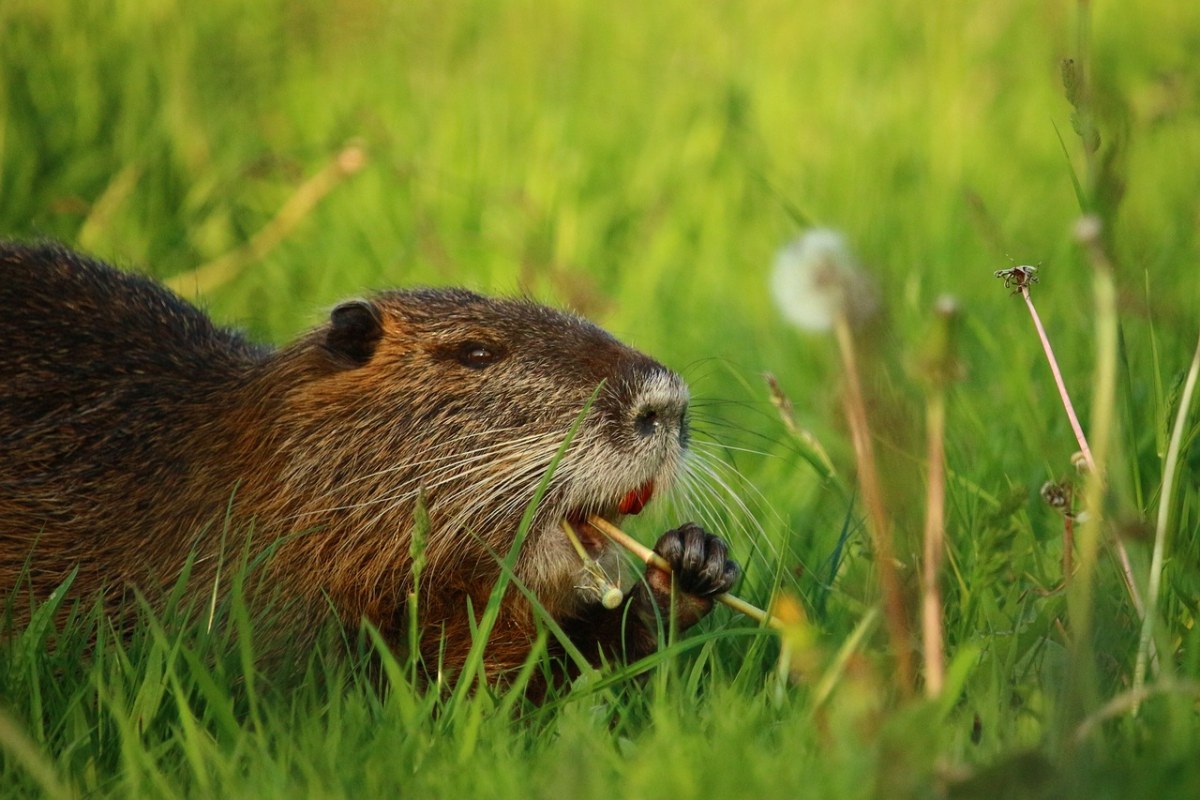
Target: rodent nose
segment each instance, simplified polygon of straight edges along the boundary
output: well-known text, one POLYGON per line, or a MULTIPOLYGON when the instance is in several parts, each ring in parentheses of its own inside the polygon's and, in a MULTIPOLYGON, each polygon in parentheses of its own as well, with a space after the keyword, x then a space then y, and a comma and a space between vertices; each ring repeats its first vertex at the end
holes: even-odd
POLYGON ((634 421, 634 425, 638 434, 642 436, 651 436, 655 434, 662 425, 662 421, 659 416, 659 410, 654 407, 648 407, 640 409, 634 421))
POLYGON ((689 396, 686 384, 674 373, 660 368, 646 376, 644 383, 633 404, 633 430, 638 437, 646 438, 664 435, 677 435, 682 446, 686 446, 688 433, 687 410, 689 396))

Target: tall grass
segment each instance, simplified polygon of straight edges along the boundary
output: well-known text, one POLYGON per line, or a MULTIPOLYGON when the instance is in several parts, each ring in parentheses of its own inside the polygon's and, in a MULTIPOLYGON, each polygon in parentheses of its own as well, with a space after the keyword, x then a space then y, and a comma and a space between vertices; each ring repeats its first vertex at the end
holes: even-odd
POLYGON ((787 668, 778 669, 779 639, 723 611, 646 663, 590 677, 536 709, 512 693, 482 691, 448 700, 411 684, 408 663, 372 661, 369 633, 331 631, 317 652, 294 654, 286 669, 257 651, 252 623, 235 601, 210 627, 142 607, 130 631, 118 631, 84 599, 61 629, 48 609, 0 650, 0 795, 537 797, 1196 796, 1200 793, 1196 681, 1200 681, 1200 470, 1194 413, 1184 418, 1174 491, 1164 494, 1164 461, 1200 319, 1197 169, 1200 164, 1200 10, 1187 3, 914 2, 699 4, 671 0, 622 8, 587 0, 514 3, 341 0, 319 3, 146 0, 6 0, 0 4, 0 236, 57 238, 166 279, 240 252, 237 269, 198 298, 219 319, 279 341, 312 323, 339 298, 386 285, 460 284, 571 305, 683 372, 693 385, 697 451, 719 462, 730 489, 639 518, 643 538, 692 516, 728 536, 746 571, 738 595, 791 608, 787 668), (918 351, 936 296, 953 292, 965 311, 958 346, 966 377, 945 398, 945 566, 940 584, 947 666, 942 691, 930 700, 902 700, 888 667, 896 656, 878 619, 879 592, 833 342, 790 330, 771 305, 766 278, 777 247, 814 223, 843 230, 879 285, 884 313, 861 336, 862 379, 902 586, 915 630, 928 469, 918 351), (1088 505, 1097 549, 1087 596, 1063 591, 1063 516, 1038 496, 1048 479, 1086 491, 1070 460, 1076 444, 1022 307, 991 276, 1012 260, 1041 265, 1036 302, 1092 446, 1109 441, 1088 505), (1144 594, 1160 506, 1170 504, 1151 632, 1158 672, 1131 698, 1141 627, 1107 542, 1122 538, 1144 594), (1096 318, 1091 260, 1071 236, 1082 209, 1100 215, 1115 317, 1096 318), (364 158, 272 236, 255 239, 347 147, 364 158), (771 405, 764 369, 792 402, 796 436, 771 405), (1083 84, 1062 81, 1061 59, 1075 58, 1083 84), (827 451, 833 469, 813 469, 813 440, 827 451))

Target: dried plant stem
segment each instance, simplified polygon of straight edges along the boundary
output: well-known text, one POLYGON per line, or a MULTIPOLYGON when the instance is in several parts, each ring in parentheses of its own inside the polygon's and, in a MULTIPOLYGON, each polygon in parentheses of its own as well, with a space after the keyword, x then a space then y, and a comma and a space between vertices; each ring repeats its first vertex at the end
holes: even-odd
POLYGON ((273 218, 244 245, 209 262, 165 281, 167 286, 177 292, 194 296, 206 293, 233 279, 247 265, 259 260, 278 245, 315 207, 327 194, 346 178, 362 169, 366 162, 366 155, 362 147, 355 143, 345 147, 318 172, 298 187, 273 218))
POLYGON ((776 378, 771 372, 765 372, 763 377, 768 386, 771 400, 788 432, 802 446, 801 455, 816 469, 822 480, 831 480, 840 486, 840 480, 832 461, 818 439, 809 431, 796 424, 792 402, 783 391, 776 378))
POLYGON ((847 381, 845 401, 846 411, 857 462, 859 482, 868 515, 882 591, 885 621, 896 664, 900 690, 905 697, 911 696, 914 686, 909 629, 902 590, 895 564, 892 534, 885 508, 869 431, 865 400, 859 376, 855 346, 849 321, 844 313, 838 313, 834 321, 834 329, 847 381))
POLYGON ((1063 514, 1063 552, 1062 559, 1063 585, 1067 587, 1074 569, 1073 560, 1075 544, 1074 528, 1075 522, 1074 516, 1069 512, 1063 514))
POLYGON ((1114 697, 1098 709, 1079 722, 1071 738, 1075 745, 1081 744, 1099 728, 1101 724, 1131 711, 1135 712, 1143 701, 1155 695, 1177 695, 1185 698, 1189 705, 1194 704, 1200 697, 1200 684, 1191 681, 1169 680, 1161 681, 1150 687, 1133 688, 1114 697))
MULTIPOLYGON (((627 549, 648 565, 669 573, 672 571, 669 562, 610 522, 598 516, 591 516, 588 522, 615 543, 627 549)), ((784 623, 780 620, 767 612, 730 594, 725 593, 717 595, 714 599, 730 608, 774 629, 780 630, 784 629, 784 623)))
POLYGON ((560 524, 561 528, 578 555, 585 565, 593 561, 586 551, 573 527, 567 520, 563 519, 560 524))
POLYGON ((139 180, 143 172, 143 167, 137 164, 129 164, 120 170, 113 178, 92 206, 78 233, 77 240, 80 246, 90 250, 95 248, 117 212, 135 191, 139 180))
POLYGON ((945 390, 939 386, 931 392, 927 407, 927 430, 929 467, 926 524, 924 532, 924 546, 922 615, 926 694, 931 698, 939 695, 944 684, 945 672, 945 653, 942 620, 942 604, 938 579, 945 550, 945 457, 944 446, 945 424, 945 390))
MULTIPOLYGON (((1165 460, 1156 526, 1154 546, 1147 590, 1146 611, 1143 617, 1134 676, 1133 690, 1136 694, 1143 687, 1148 665, 1156 670, 1157 661, 1153 646, 1153 632, 1165 552, 1165 543, 1178 464, 1184 434, 1200 367, 1200 341, 1198 341, 1181 396, 1165 460)), ((1133 709, 1137 712, 1137 702, 1133 709)))
MULTIPOLYGON (((1021 285, 1019 289, 1030 313, 1052 373, 1070 424, 1088 469, 1090 475, 1102 480, 1101 474, 1083 431, 1067 390, 1053 350, 1030 294, 1028 285, 1021 285)), ((1140 617, 1144 613, 1143 602, 1134 580, 1132 566, 1126 549, 1120 539, 1114 539, 1114 545, 1129 595, 1140 617)), ((1065 555, 1064 563, 1068 562, 1065 555)))
POLYGON ((1096 464, 1067 390, 1053 350, 1032 299, 1027 285, 1022 285, 1019 290, 1028 307, 1066 412, 1070 424, 1089 471, 1095 474, 1096 464))
POLYGON ((613 584, 597 561, 588 554, 570 522, 564 518, 559 525, 581 559, 584 572, 593 582, 595 591, 599 594, 603 605, 610 610, 618 607, 624 598, 622 590, 613 584))

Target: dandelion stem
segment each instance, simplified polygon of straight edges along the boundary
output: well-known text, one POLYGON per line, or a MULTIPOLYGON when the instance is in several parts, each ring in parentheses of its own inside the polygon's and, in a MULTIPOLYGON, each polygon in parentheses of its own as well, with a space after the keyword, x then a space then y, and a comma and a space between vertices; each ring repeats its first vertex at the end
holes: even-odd
MULTIPOLYGON (((1028 284, 1023 284, 1019 288, 1028 308, 1050 367, 1067 416, 1090 474, 1102 480, 1095 460, 1072 403, 1051 345, 1030 294, 1028 284)), ((1126 549, 1120 539, 1114 539, 1114 546, 1121 568, 1123 578, 1132 602, 1139 616, 1144 613, 1143 602, 1135 583, 1132 566, 1126 549)))
MULTIPOLYGON (((672 571, 670 564, 660 555, 603 518, 594 515, 589 518, 589 523, 614 542, 630 551, 646 564, 669 573, 672 571)), ((714 599, 730 608, 777 630, 783 630, 785 626, 781 620, 765 611, 728 593, 718 594, 714 599)))
POLYGON ((608 577, 598 562, 589 556, 573 527, 566 519, 561 519, 560 527, 580 558, 584 574, 591 578, 594 584, 594 588, 600 597, 603 605, 607 608, 612 609, 618 607, 624 598, 624 593, 608 577))
POLYGON ((945 656, 942 622, 942 605, 938 580, 945 548, 945 477, 944 473, 945 391, 940 385, 932 391, 928 399, 927 412, 927 430, 929 467, 926 524, 924 534, 924 552, 922 614, 926 693, 930 698, 939 695, 944 684, 945 656))
POLYGON ((1075 543, 1074 528, 1075 520, 1069 509, 1063 516, 1064 525, 1063 532, 1063 550, 1062 561, 1063 585, 1068 586, 1074 568, 1073 561, 1075 543))
POLYGON ((885 508, 869 431, 865 400, 858 371, 856 352, 849 320, 843 311, 837 314, 834 321, 834 330, 847 379, 846 412, 858 466, 860 486, 868 513, 882 592, 886 625, 896 664, 900 690, 905 697, 911 696, 913 689, 910 637, 902 589, 896 570, 892 534, 885 508))
MULTIPOLYGON (((1136 693, 1143 687, 1148 665, 1156 669, 1157 663, 1153 649, 1153 629, 1162 576, 1167 526, 1170 518, 1171 502, 1183 437, 1200 368, 1200 341, 1198 341, 1181 396, 1165 460, 1152 559, 1147 590, 1146 611, 1143 617, 1132 690, 1136 693)), ((1136 714, 1141 697, 1133 707, 1136 714)))
POLYGON ((1055 355, 1030 294, 1028 285, 1021 285, 1019 288, 1029 310, 1037 331, 1070 423, 1080 449, 1090 472, 1095 473, 1096 465, 1089 446, 1064 383, 1055 355))
POLYGON ((592 561, 581 542, 572 525, 566 519, 562 519, 560 525, 561 528, 578 555, 580 559, 585 565, 592 561))
POLYGON ((962 374, 957 357, 957 332, 960 313, 953 297, 942 296, 934 306, 934 321, 922 361, 926 388, 926 424, 928 468, 926 514, 922 571, 922 651, 924 659, 925 690, 928 697, 935 698, 942 693, 945 681, 945 640, 943 607, 939 579, 946 553, 945 497, 946 493, 945 441, 947 393, 950 383, 962 374))

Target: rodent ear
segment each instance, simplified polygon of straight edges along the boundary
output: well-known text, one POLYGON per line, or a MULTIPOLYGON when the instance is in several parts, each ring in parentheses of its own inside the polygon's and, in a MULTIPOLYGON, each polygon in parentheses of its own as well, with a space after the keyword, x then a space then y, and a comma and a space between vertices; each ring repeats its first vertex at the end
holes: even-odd
POLYGON ((330 313, 330 326, 327 333, 324 345, 329 352, 358 366, 364 365, 369 362, 382 335, 382 320, 379 308, 372 301, 358 299, 344 302, 335 307, 330 313))

